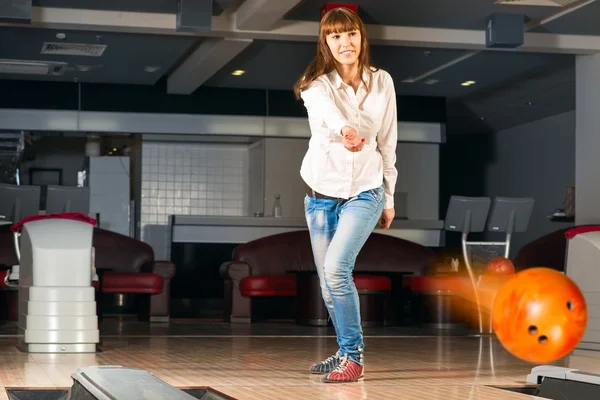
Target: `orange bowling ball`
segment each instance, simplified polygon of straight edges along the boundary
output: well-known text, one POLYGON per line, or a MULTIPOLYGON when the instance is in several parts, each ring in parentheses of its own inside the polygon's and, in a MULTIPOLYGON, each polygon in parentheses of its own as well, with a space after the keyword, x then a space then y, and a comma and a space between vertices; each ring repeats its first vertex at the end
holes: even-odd
POLYGON ((513 275, 515 272, 515 268, 513 263, 508 259, 502 256, 498 256, 489 261, 487 265, 485 273, 488 275, 513 275))
POLYGON ((569 277, 549 268, 540 267, 523 270, 508 280, 497 292, 492 309, 492 324, 497 337, 507 351, 522 360, 534 363, 548 363, 558 360, 572 351, 582 338, 586 328, 588 316, 585 300, 581 291, 569 277))

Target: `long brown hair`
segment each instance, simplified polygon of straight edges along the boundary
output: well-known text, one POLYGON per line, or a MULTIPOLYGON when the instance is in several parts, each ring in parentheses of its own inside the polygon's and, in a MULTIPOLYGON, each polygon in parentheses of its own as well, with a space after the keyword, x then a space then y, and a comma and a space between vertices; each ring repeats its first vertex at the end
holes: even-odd
POLYGON ((340 7, 331 10, 322 17, 320 24, 320 28, 317 46, 317 54, 303 74, 294 85, 294 92, 298 100, 300 97, 300 93, 308 88, 316 78, 324 74, 330 73, 335 67, 335 60, 330 50, 326 40, 327 36, 332 33, 340 33, 358 30, 361 36, 361 48, 358 60, 358 69, 362 81, 369 90, 371 80, 372 72, 377 70, 371 62, 368 42, 365 28, 361 19, 352 11, 344 7, 340 7), (363 73, 366 70, 370 83, 365 82, 363 73))

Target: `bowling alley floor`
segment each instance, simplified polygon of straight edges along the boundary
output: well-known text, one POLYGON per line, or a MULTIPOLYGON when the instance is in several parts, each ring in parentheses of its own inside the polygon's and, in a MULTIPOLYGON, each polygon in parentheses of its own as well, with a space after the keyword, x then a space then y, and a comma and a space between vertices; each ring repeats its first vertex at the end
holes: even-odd
MULTIPOLYGON (((525 378, 533 365, 520 361, 506 352, 494 338, 453 335, 437 336, 423 330, 398 328, 365 328, 365 354, 366 368, 364 381, 347 384, 321 384, 320 376, 307 373, 310 363, 324 359, 338 350, 331 329, 299 327, 292 323, 232 324, 215 321, 172 321, 168 324, 153 324, 104 320, 101 326, 101 352, 94 354, 29 354, 20 352, 17 347, 21 339, 16 333, 16 325, 9 323, 0 324, 0 386, 7 388, 33 388, 68 389, 73 383, 71 376, 78 368, 96 365, 117 365, 144 369, 173 386, 180 388, 209 388, 233 399, 255 400, 268 399, 333 399, 337 400, 382 399, 434 399, 454 400, 477 399, 537 399, 531 395, 495 388, 506 387, 519 388, 525 386, 525 378)), ((574 354, 554 364, 600 374, 600 353, 576 350, 574 354)), ((9 399, 2 388, 0 399, 9 399)))

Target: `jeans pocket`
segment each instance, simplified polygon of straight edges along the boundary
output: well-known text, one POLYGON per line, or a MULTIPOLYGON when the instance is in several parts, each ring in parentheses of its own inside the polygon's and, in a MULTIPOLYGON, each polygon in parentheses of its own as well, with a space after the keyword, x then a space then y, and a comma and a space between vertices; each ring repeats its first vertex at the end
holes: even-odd
POLYGON ((313 211, 315 207, 314 200, 314 199, 307 195, 305 195, 304 201, 304 205, 305 213, 309 213, 313 211))
POLYGON ((380 188, 372 189, 371 188, 370 192, 373 197, 377 202, 381 202, 383 198, 384 192, 383 188, 381 186, 380 188))

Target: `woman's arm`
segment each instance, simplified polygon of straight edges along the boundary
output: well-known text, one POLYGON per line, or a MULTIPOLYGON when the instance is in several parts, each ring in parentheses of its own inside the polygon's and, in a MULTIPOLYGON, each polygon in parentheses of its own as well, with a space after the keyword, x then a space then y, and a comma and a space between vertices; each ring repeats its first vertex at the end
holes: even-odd
POLYGON ((322 82, 316 80, 311 83, 310 88, 300 93, 310 118, 317 118, 324 121, 327 127, 338 134, 342 135, 342 129, 347 126, 350 127, 350 125, 346 119, 339 110, 331 96, 329 94, 326 85, 322 82))
POLYGON ((387 94, 387 104, 383 115, 383 119, 381 128, 377 135, 377 142, 378 148, 383 159, 383 172, 385 191, 385 198, 384 209, 394 209, 394 195, 398 172, 395 166, 396 161, 397 131, 398 126, 397 117, 396 95, 393 80, 388 73, 385 83, 387 94))

